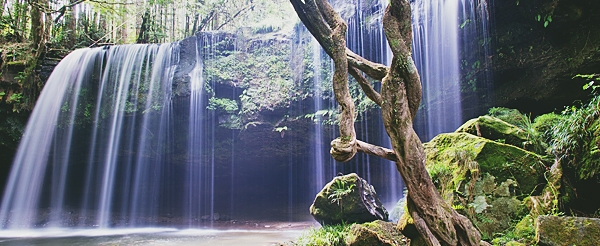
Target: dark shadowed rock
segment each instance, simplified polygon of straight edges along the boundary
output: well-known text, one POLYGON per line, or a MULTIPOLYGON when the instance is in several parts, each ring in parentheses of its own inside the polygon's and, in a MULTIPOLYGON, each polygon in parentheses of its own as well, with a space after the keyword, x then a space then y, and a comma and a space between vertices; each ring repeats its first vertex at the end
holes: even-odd
POLYGON ((336 177, 330 182, 319 192, 310 208, 311 215, 322 225, 339 224, 343 222, 348 223, 361 223, 379 220, 387 221, 388 217, 388 213, 383 206, 378 197, 373 187, 365 180, 361 178, 355 173, 336 177))

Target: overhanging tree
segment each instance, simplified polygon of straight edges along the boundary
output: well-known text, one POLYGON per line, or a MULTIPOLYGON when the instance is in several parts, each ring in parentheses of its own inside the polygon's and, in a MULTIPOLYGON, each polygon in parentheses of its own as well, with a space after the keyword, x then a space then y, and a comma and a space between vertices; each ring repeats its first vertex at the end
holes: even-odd
POLYGON ((386 9, 382 20, 385 33, 393 55, 391 66, 387 67, 367 60, 349 50, 346 46, 345 38, 347 26, 345 22, 326 0, 290 0, 300 19, 334 62, 333 90, 341 111, 339 122, 340 136, 331 143, 331 155, 338 161, 344 162, 350 160, 359 151, 394 161, 399 172, 403 178, 408 191, 407 202, 408 211, 412 218, 418 231, 429 245, 474 245, 487 244, 481 240, 480 234, 469 220, 455 211, 450 205, 445 202, 437 191, 425 167, 425 155, 422 144, 412 127, 412 123, 420 103, 422 93, 420 79, 412 59, 412 33, 410 4, 408 0, 392 0, 386 9), (383 122, 392 144, 393 149, 388 149, 357 140, 354 126, 354 104, 349 92, 348 81, 348 74, 354 77, 368 97, 381 107, 383 122), (377 92, 366 79, 365 75, 382 82, 381 92, 377 92))

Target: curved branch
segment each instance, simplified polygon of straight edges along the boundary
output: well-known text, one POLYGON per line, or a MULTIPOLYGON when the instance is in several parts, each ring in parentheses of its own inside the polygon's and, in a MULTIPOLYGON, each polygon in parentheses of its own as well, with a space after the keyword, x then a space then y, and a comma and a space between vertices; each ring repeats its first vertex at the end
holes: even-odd
POLYGON ((371 155, 380 157, 394 162, 398 161, 396 154, 393 150, 378 146, 358 140, 357 141, 357 151, 365 153, 371 155))
POLYGON ((382 64, 372 62, 355 53, 349 49, 346 49, 346 55, 348 60, 348 64, 352 67, 357 68, 362 71, 370 77, 377 80, 382 80, 388 72, 388 67, 382 64))
POLYGON ((362 75, 358 69, 354 67, 350 67, 349 69, 349 73, 353 76, 360 86, 364 92, 366 96, 378 105, 381 106, 382 100, 381 96, 371 85, 363 75, 362 77, 362 75))

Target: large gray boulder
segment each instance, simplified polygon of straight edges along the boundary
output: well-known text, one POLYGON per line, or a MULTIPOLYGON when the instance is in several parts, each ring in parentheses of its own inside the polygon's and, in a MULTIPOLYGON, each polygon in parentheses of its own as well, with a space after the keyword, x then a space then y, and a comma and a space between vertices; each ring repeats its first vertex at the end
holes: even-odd
POLYGON ((548 215, 546 216, 538 216, 536 223, 536 237, 539 245, 544 246, 560 246, 564 245, 591 246, 597 246, 600 242, 600 219, 595 218, 573 217, 563 216, 565 217, 553 216, 548 215))
POLYGON ((365 180, 361 178, 355 173, 336 177, 330 182, 319 192, 310 208, 310 213, 320 224, 325 225, 348 223, 363 223, 378 220, 388 221, 388 213, 383 206, 376 193, 374 188, 365 180))

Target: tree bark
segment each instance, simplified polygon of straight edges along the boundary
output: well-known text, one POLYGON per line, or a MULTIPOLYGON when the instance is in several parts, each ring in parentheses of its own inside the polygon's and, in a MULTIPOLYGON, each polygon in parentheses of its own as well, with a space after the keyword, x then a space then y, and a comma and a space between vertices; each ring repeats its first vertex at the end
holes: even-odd
POLYGON ((31 33, 30 35, 32 43, 31 44, 33 49, 39 49, 44 41, 43 38, 44 31, 43 12, 40 7, 43 5, 43 2, 39 0, 35 0, 31 5, 30 16, 31 14, 31 33))
POLYGON ((342 111, 340 119, 340 137, 332 141, 331 155, 338 161, 348 161, 359 151, 395 161, 397 169, 403 178, 408 190, 407 204, 409 213, 412 217, 419 232, 429 245, 485 245, 479 233, 467 218, 457 213, 450 205, 445 202, 437 191, 425 167, 425 155, 422 144, 411 125, 420 104, 422 93, 420 79, 411 56, 412 33, 410 4, 408 0, 392 0, 385 12, 383 20, 384 29, 393 54, 391 68, 371 62, 348 50, 345 46, 345 38, 346 24, 325 0, 290 0, 301 20, 335 63, 335 69, 333 81, 334 93, 342 111), (392 151, 356 140, 354 126, 354 105, 348 91, 348 73, 355 77, 369 98, 381 106, 383 121, 393 147, 392 151), (382 88, 380 94, 375 91, 362 75, 360 71, 375 79, 382 80, 382 88))

